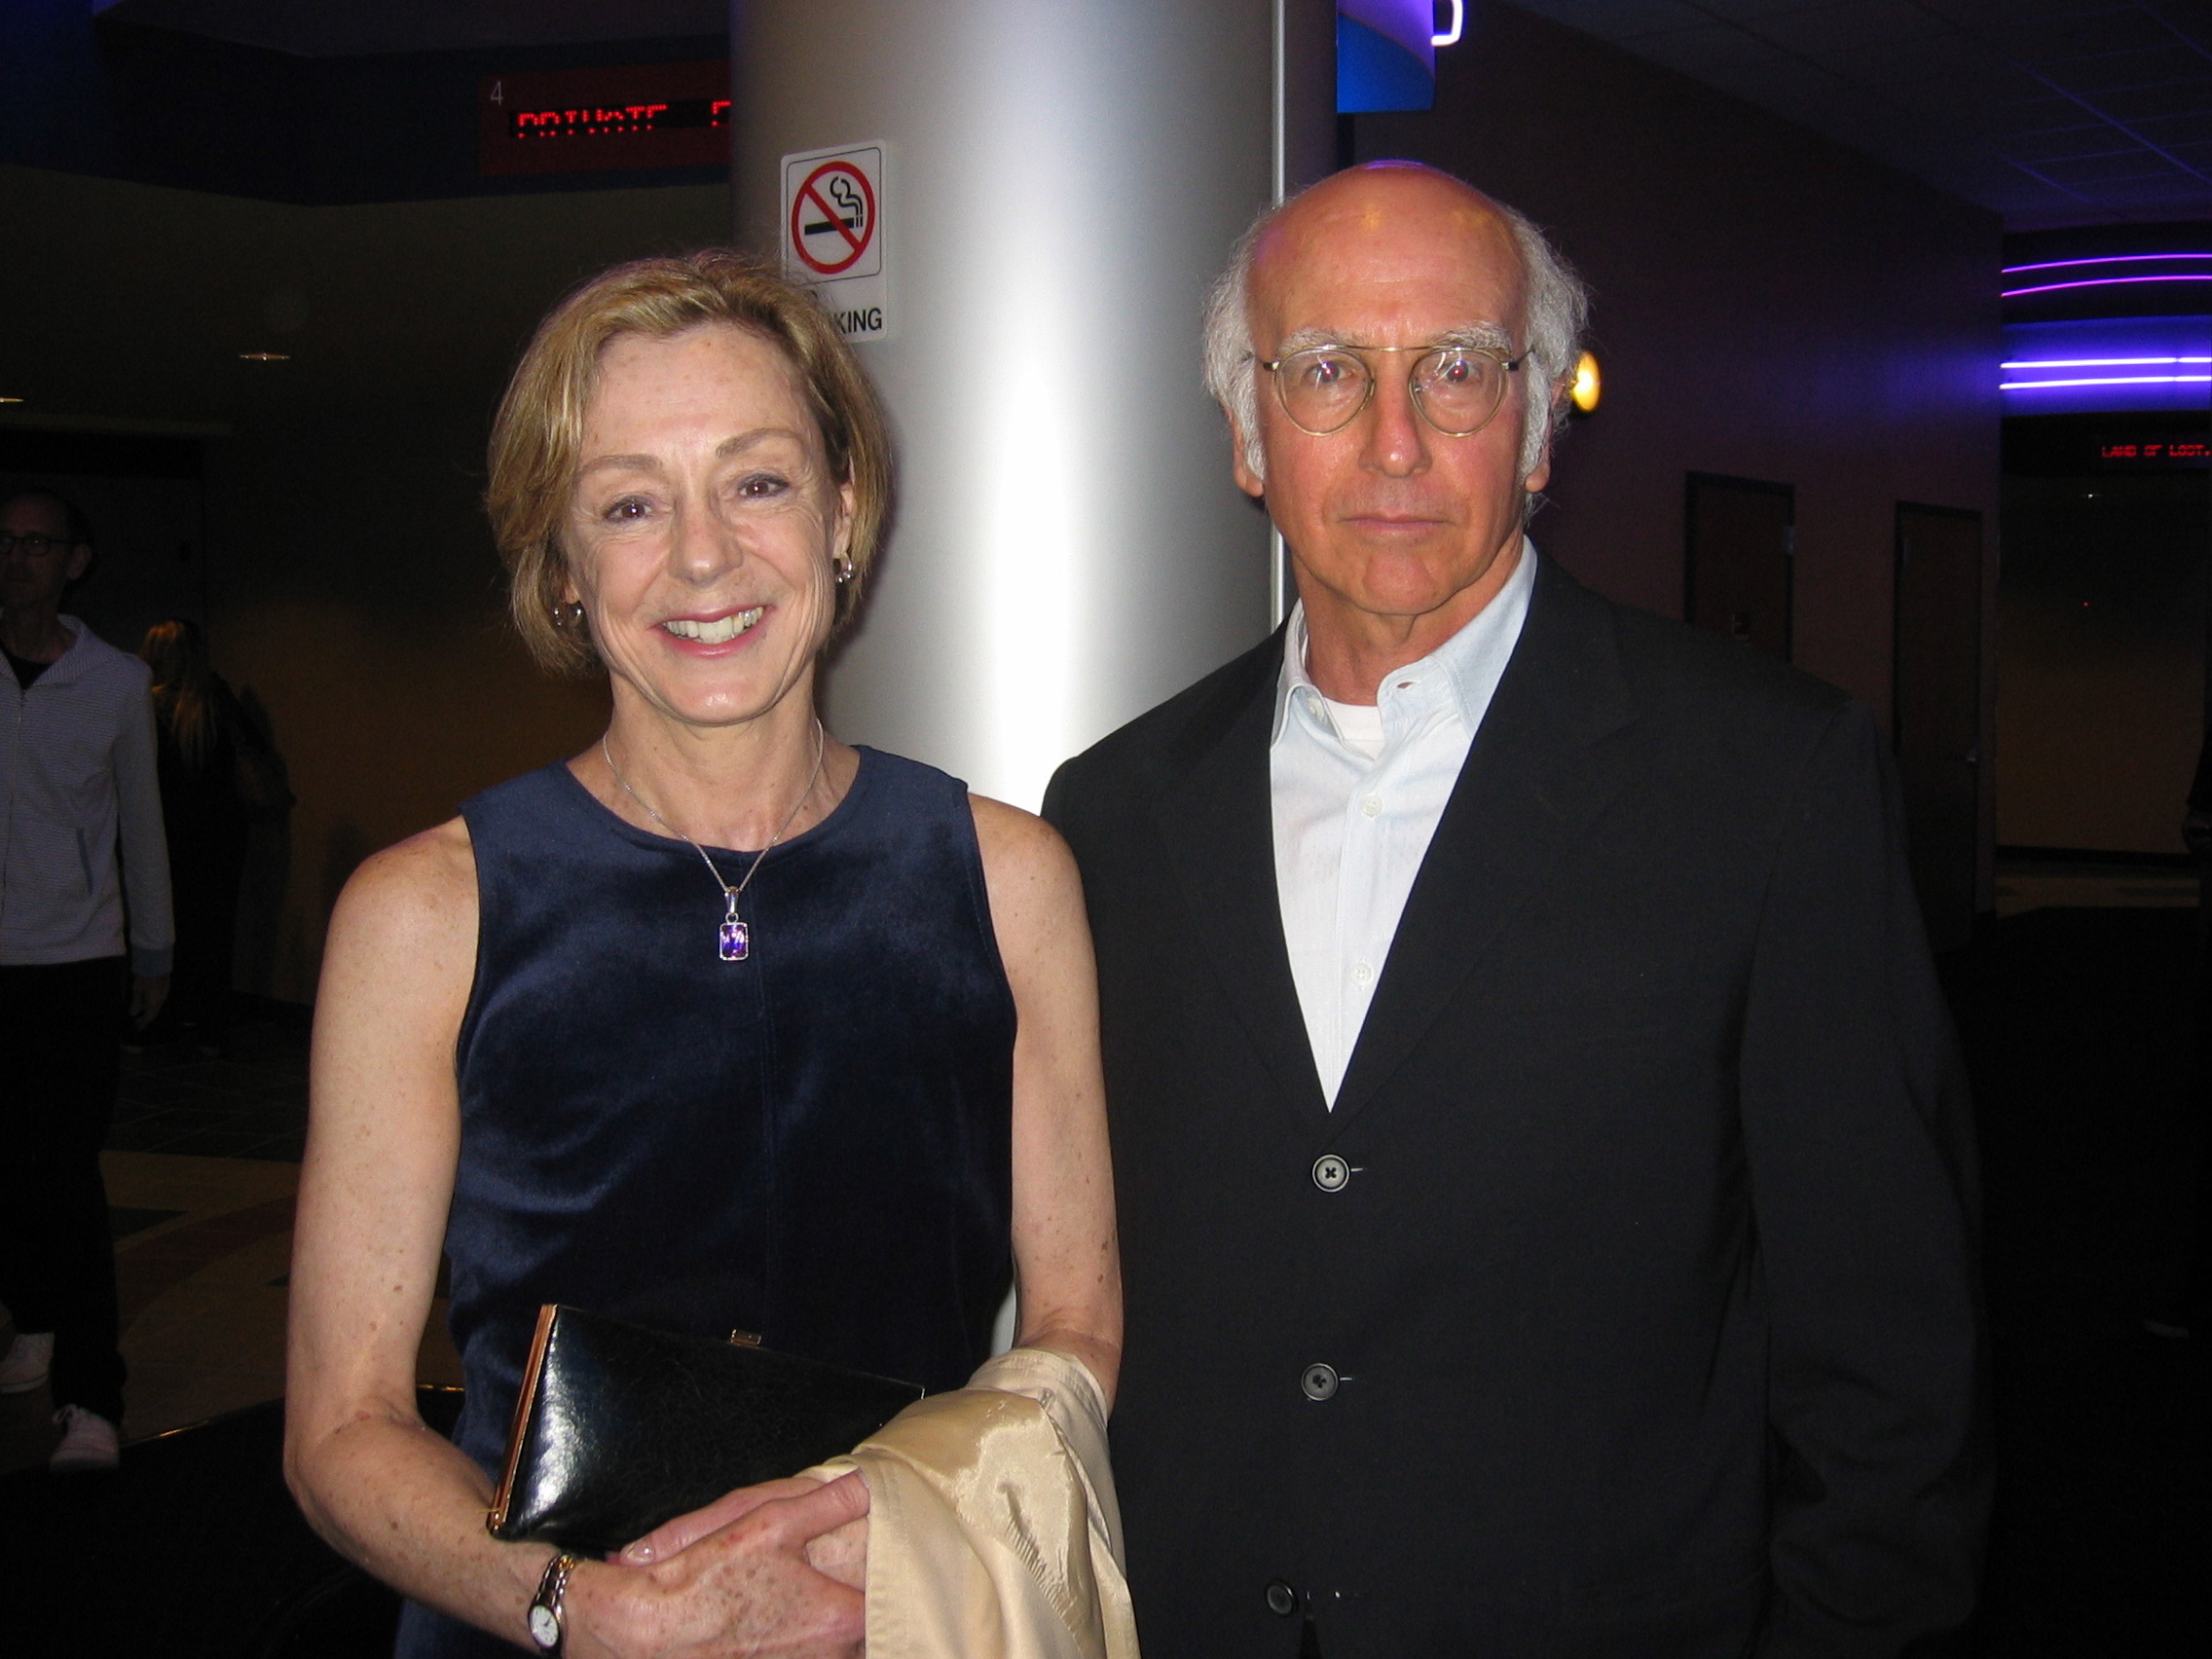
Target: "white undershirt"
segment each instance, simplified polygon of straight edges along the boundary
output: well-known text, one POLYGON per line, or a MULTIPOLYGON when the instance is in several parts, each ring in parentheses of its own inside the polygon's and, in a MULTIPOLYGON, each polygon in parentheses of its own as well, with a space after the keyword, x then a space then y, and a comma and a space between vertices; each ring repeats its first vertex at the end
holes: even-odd
POLYGON ((1323 1093, 1333 1107, 1412 887, 1440 818, 1521 633, 1533 582, 1535 552, 1524 537, 1516 570, 1491 603, 1438 650, 1384 677, 1373 706, 1336 703, 1322 696, 1307 672, 1307 635, 1302 606, 1290 617, 1271 751, 1272 818, 1278 897, 1290 964, 1323 1093))

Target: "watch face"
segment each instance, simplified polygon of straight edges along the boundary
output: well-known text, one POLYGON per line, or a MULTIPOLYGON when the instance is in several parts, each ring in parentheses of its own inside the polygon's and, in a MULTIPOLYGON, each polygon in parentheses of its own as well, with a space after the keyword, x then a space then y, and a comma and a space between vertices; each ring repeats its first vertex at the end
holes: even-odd
POLYGON ((561 1638, 560 1620, 549 1606, 538 1604, 531 1607, 529 1617, 532 1638, 541 1649, 549 1651, 556 1647, 561 1638))

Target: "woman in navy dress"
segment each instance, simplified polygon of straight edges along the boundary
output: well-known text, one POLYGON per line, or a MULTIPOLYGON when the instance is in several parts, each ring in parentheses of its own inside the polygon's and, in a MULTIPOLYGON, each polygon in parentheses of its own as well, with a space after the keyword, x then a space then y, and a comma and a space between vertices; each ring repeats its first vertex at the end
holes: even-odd
POLYGON ((1080 1359, 1111 1395, 1122 1320, 1088 937, 1073 862, 1048 826, 921 764, 837 742, 815 712, 818 660, 863 590, 889 497, 881 416, 850 350, 812 299, 741 255, 711 253, 616 268, 562 302, 526 351, 494 428, 489 503, 523 637, 548 666, 609 674, 611 722, 584 753, 479 794, 457 817, 368 861, 333 914, 320 991, 294 1270, 286 1469, 309 1518, 335 1546, 408 1595, 402 1654, 498 1653, 531 1643, 571 1654, 854 1653, 863 1636, 867 1491, 862 1479, 780 1482, 721 1500, 710 1534, 654 1562, 584 1562, 569 1572, 547 1621, 550 1546, 495 1540, 483 1525, 538 1304, 557 1301, 674 1330, 756 1333, 770 1346, 951 1389, 983 1358, 1009 1282, 1018 1285, 1018 1341, 1080 1359), (415 1365, 443 1252, 451 1264, 450 1323, 466 1370, 466 1404, 451 1443, 427 1430, 414 1410, 415 1365))

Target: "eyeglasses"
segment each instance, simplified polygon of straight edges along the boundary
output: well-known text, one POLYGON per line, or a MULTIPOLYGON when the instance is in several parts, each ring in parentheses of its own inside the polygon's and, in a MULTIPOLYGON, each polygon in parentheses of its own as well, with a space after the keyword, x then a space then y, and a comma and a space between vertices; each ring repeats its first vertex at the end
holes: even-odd
POLYGON ((1415 408, 1433 429, 1450 436, 1470 436, 1488 424, 1502 404, 1509 375, 1521 369, 1528 353, 1510 359, 1489 348, 1453 346, 1361 347, 1323 345, 1292 352, 1259 365, 1273 374, 1279 402, 1292 423, 1309 435, 1324 436, 1342 430, 1362 413, 1374 395, 1377 376, 1368 356, 1375 353, 1416 353, 1408 372, 1408 387, 1415 408))
POLYGON ((67 551, 73 544, 68 536, 55 537, 37 533, 31 533, 20 535, 0 531, 0 557, 4 557, 19 547, 28 557, 37 558, 55 551, 67 551))

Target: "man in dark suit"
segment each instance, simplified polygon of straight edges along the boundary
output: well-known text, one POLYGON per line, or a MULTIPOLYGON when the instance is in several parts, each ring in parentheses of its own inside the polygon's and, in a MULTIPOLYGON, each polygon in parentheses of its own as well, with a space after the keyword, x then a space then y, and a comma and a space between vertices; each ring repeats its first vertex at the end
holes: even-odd
POLYGON ((1874 1655, 1925 1650, 1971 1612, 1987 1494, 1971 1136, 1960 1072, 1904 871, 1895 780, 1872 718, 1838 692, 1735 645, 1607 603, 1539 558, 1522 535, 1582 324, 1581 288, 1528 222, 1445 175, 1401 164, 1336 174, 1259 224, 1217 289, 1208 326, 1208 382, 1229 412, 1236 480, 1265 502, 1291 552, 1300 606, 1283 631, 1064 766, 1046 803, 1081 862, 1097 946, 1127 1308, 1126 1364, 1113 1431, 1132 1586, 1148 1659, 1403 1659, 1416 1655, 1874 1655))

